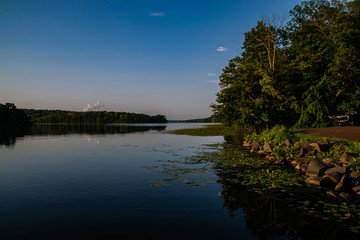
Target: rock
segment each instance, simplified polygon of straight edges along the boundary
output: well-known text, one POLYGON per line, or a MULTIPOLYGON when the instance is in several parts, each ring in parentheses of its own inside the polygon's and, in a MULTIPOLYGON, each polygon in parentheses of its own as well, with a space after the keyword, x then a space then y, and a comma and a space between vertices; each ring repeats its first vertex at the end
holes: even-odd
POLYGON ((325 140, 322 140, 318 142, 318 144, 323 146, 328 145, 329 145, 329 142, 325 140))
POLYGON ((314 160, 309 163, 306 173, 307 176, 321 176, 325 173, 324 172, 330 167, 321 161, 319 160, 314 160))
POLYGON ((321 151, 320 147, 318 143, 310 143, 310 146, 314 149, 312 150, 316 150, 315 151, 320 153, 321 151))
POLYGON ((327 191, 327 194, 333 197, 337 197, 336 193, 332 190, 331 191, 327 191))
POLYGON ((347 175, 343 175, 343 176, 336 186, 335 189, 337 191, 347 191, 352 189, 353 185, 348 176, 347 175))
POLYGON ((291 158, 288 160, 293 159, 291 163, 293 166, 297 166, 300 162, 302 164, 306 163, 306 167, 307 166, 309 162, 313 161, 313 158, 309 157, 304 157, 300 158, 291 158))
POLYGON ((336 162, 334 160, 330 158, 327 158, 322 161, 326 164, 330 164, 336 162))
POLYGON ((259 150, 255 153, 261 156, 265 156, 268 155, 264 152, 266 151, 261 150, 259 150))
POLYGON ((352 171, 350 174, 351 177, 355 179, 360 179, 360 171, 352 171))
POLYGON ((259 146, 252 146, 251 150, 249 151, 252 153, 257 153, 255 152, 259 151, 259 146))
POLYGON ((341 180, 342 176, 343 175, 336 172, 331 172, 333 173, 326 174, 322 177, 327 178, 336 184, 341 180))
POLYGON ((243 146, 246 147, 251 147, 251 142, 247 141, 243 141, 243 146))
POLYGON ((317 153, 316 150, 310 150, 312 151, 308 151, 305 155, 307 157, 315 155, 317 153))
POLYGON ((356 193, 360 192, 360 185, 358 185, 354 187, 353 186, 352 191, 356 193))
POLYGON ((307 154, 307 152, 305 149, 301 148, 300 148, 299 151, 295 156, 299 158, 304 156, 306 152, 307 154))
POLYGON ((345 174, 347 171, 348 167, 346 166, 335 166, 337 167, 333 167, 328 169, 323 173, 326 174, 334 173, 345 174))
POLYGON ((330 180, 323 177, 313 176, 310 177, 305 180, 305 183, 317 186, 328 186, 330 182, 330 180))
POLYGON ((354 161, 354 160, 358 155, 356 154, 344 152, 340 157, 340 162, 344 164, 348 164, 354 161))
POLYGON ((345 192, 341 192, 339 196, 346 200, 348 202, 349 202, 353 199, 352 198, 351 194, 345 192))
POLYGON ((301 144, 301 147, 306 149, 309 148, 311 143, 317 143, 317 141, 315 140, 310 140, 312 141, 307 141, 301 144))
POLYGON ((284 165, 288 163, 284 157, 281 157, 277 159, 272 163, 279 165, 284 165))
POLYGON ((267 152, 271 152, 272 150, 272 149, 269 143, 267 142, 266 141, 263 147, 264 151, 267 152))
POLYGON ((275 160, 275 156, 271 154, 268 154, 265 158, 266 160, 273 161, 275 160))
POLYGON ((288 139, 287 138, 284 142, 284 146, 285 145, 288 147, 290 147, 292 144, 290 140, 288 139))
POLYGON ((308 167, 308 163, 303 163, 301 166, 301 171, 305 173, 306 173, 306 171, 308 167))

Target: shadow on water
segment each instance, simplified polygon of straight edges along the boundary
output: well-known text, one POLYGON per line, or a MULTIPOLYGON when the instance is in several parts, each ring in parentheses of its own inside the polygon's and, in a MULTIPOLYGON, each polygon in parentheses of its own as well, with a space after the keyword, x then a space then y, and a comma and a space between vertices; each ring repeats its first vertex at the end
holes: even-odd
POLYGON ((126 134, 139 132, 156 131, 164 131, 166 128, 166 126, 151 125, 134 125, 104 124, 36 124, 31 127, 27 128, 12 128, 4 127, 0 128, 0 146, 13 147, 16 143, 17 140, 25 136, 38 136, 57 135, 80 134, 98 135, 109 134, 126 134))
POLYGON ((0 146, 2 146, 11 147, 15 145, 17 139, 25 136, 26 135, 31 133, 31 128, 21 128, 5 126, 1 126, 0 129, 0 146))
MULTIPOLYGON (((215 181, 221 185, 220 196, 223 200, 223 207, 229 211, 229 217, 233 218, 238 215, 242 215, 246 222, 246 227, 259 239, 359 239, 358 227, 360 223, 360 204, 358 200, 348 203, 342 200, 328 196, 326 190, 322 189, 304 186, 294 186, 278 189, 244 184, 239 177, 238 173, 239 169, 226 167, 220 168, 215 164, 217 160, 211 159, 208 154, 194 156, 176 161, 169 161, 149 170, 155 169, 166 176, 153 185, 160 187, 168 186, 174 183, 184 187, 200 187, 215 181), (210 170, 217 178, 205 178, 203 173, 208 173, 210 170), (255 190, 260 187, 261 191, 255 190)), ((238 136, 225 137, 225 143, 217 146, 219 151, 225 152, 229 149, 237 149, 241 156, 251 157, 249 150, 241 147, 242 138, 238 136)))

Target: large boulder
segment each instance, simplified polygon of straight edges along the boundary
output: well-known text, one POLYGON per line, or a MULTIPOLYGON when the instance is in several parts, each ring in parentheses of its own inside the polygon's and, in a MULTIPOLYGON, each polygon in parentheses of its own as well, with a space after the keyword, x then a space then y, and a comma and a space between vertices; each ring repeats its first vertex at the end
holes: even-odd
POLYGON ((338 183, 335 188, 336 191, 348 191, 352 189, 353 185, 349 177, 345 174, 338 183))
POLYGON ((334 173, 345 174, 347 172, 348 168, 347 166, 335 166, 337 167, 332 167, 328 169, 323 173, 327 174, 334 173))
POLYGON ((329 179, 322 177, 314 176, 312 176, 308 178, 305 181, 305 183, 317 186, 325 187, 331 185, 331 181, 329 179))
POLYGON ((324 173, 329 167, 328 165, 319 160, 314 160, 310 162, 306 171, 306 175, 309 176, 320 176, 324 175, 324 173))
POLYGON ((328 179, 335 183, 336 184, 340 181, 343 175, 339 173, 335 172, 330 172, 332 173, 325 174, 323 177, 328 179))

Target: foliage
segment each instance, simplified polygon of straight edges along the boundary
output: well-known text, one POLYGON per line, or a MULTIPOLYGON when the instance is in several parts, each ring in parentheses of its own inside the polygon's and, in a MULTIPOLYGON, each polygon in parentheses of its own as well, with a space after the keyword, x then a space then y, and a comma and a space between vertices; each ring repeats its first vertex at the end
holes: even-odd
POLYGON ((25 127, 31 125, 31 122, 29 118, 25 113, 23 110, 19 109, 12 103, 7 103, 3 104, 0 104, 0 126, 23 127, 25 127))
POLYGON ((281 125, 277 125, 271 129, 265 130, 260 134, 253 133, 252 135, 249 135, 245 137, 246 140, 254 142, 254 141, 259 142, 268 142, 271 144, 282 144, 285 140, 289 138, 289 139, 293 137, 293 136, 290 132, 285 126, 281 125))
POLYGON ((309 0, 295 6, 290 12, 291 19, 283 27, 284 19, 275 15, 271 18, 264 17, 256 26, 246 33, 241 55, 231 59, 220 77, 220 84, 221 90, 217 95, 217 103, 211 105, 215 118, 228 125, 234 125, 251 128, 258 133, 267 128, 279 124, 298 128, 326 126, 332 124, 326 116, 360 108, 360 54, 359 47, 360 29, 360 0, 350 2, 335 0, 330 1, 322 0, 309 0))
POLYGON ((32 118, 35 123, 167 123, 166 117, 162 115, 150 116, 145 114, 141 114, 122 112, 91 111, 89 112, 78 112, 55 110, 40 110, 26 109, 25 112, 32 118))

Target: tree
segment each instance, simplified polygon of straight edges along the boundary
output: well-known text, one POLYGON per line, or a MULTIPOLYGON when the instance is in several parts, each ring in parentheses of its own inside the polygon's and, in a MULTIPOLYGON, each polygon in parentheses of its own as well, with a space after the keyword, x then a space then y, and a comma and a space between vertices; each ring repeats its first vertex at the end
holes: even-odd
POLYGON ((216 117, 229 125, 237 125, 243 127, 249 127, 256 131, 266 128, 275 123, 284 121, 283 116, 286 111, 284 104, 286 101, 282 89, 283 81, 281 75, 277 73, 278 60, 284 52, 282 49, 286 43, 286 36, 284 31, 281 27, 284 20, 278 20, 274 14, 273 18, 264 17, 250 32, 245 33, 245 40, 242 48, 244 52, 239 56, 229 61, 229 65, 223 69, 223 73, 220 77, 220 85, 222 89, 217 95, 217 102, 220 104, 213 104, 212 107, 216 117))
POLYGON ((359 51, 360 37, 360 0, 349 2, 337 0, 310 0, 295 6, 290 13, 291 18, 286 27, 282 27, 285 19, 275 15, 271 18, 265 17, 253 28, 246 33, 241 55, 232 59, 224 69, 220 79, 221 90, 217 95, 217 104, 212 105, 214 116, 228 125, 236 125, 260 130, 276 124, 293 125, 299 128, 304 127, 316 127, 327 126, 329 123, 327 115, 360 108, 360 55, 359 51))
POLYGON ((30 125, 31 125, 31 123, 30 119, 25 113, 23 110, 19 109, 18 110, 14 103, 7 103, 3 104, 0 104, 0 126, 21 127, 26 127, 30 125))
POLYGON ((359 52, 359 1, 349 2, 334 0, 330 2, 323 0, 318 0, 314 1, 308 1, 296 6, 290 13, 292 18, 288 25, 289 35, 291 43, 290 50, 291 54, 289 58, 291 62, 290 66, 300 75, 300 81, 294 87, 299 89, 293 108, 299 115, 298 127, 317 127, 326 125, 327 115, 348 110, 359 108, 359 61, 360 57, 359 52))

